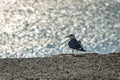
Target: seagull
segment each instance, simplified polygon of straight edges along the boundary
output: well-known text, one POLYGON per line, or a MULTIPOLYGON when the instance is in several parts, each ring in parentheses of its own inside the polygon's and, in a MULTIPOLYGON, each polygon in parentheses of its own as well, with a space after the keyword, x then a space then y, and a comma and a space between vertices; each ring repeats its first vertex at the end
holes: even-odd
POLYGON ((68 43, 68 45, 72 50, 72 54, 74 51, 75 50, 82 51, 86 52, 86 51, 81 44, 81 41, 79 41, 76 39, 74 34, 71 34, 65 37, 68 38, 69 36, 70 40, 68 43))

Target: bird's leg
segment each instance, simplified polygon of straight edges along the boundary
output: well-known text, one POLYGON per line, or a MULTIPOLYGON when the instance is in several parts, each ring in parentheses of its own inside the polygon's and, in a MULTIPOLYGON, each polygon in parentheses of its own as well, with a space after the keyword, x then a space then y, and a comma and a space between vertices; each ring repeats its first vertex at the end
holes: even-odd
POLYGON ((74 51, 74 50, 73 48, 72 51, 72 55, 74 51))
POLYGON ((77 54, 79 52, 77 49, 77 54))

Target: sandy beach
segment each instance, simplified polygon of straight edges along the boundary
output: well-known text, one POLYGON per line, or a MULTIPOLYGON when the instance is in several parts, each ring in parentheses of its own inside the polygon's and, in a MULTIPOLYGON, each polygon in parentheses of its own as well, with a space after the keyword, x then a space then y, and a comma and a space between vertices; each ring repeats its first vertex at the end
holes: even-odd
POLYGON ((83 54, 62 54, 49 57, 39 58, 41 57, 35 58, 24 58, 16 59, 18 58, 11 59, 5 58, 7 59, 0 59, 0 80, 120 80, 120 53, 99 54, 96 53, 87 53, 83 54))

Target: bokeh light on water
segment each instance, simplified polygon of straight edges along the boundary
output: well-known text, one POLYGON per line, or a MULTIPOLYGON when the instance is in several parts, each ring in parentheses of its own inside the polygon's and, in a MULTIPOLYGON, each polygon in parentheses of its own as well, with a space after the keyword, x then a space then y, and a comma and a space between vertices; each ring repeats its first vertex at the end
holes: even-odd
POLYGON ((0 13, 0 56, 4 58, 7 57, 11 58, 28 57, 34 57, 45 56, 63 53, 70 53, 71 51, 69 47, 67 45, 68 40, 63 38, 68 34, 72 33, 76 34, 77 39, 81 40, 83 45, 88 52, 96 52, 103 53, 116 52, 120 51, 120 1, 118 0, 63 0, 11 0, 1 0, 0 3, 0 8, 1 6, 0 13))

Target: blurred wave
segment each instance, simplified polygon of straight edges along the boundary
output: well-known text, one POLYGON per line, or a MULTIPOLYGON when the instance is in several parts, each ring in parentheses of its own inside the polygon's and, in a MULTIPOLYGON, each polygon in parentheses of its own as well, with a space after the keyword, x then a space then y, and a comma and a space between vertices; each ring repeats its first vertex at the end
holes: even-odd
MULTIPOLYGON (((101 53, 118 52, 120 51, 120 1, 118 0, 63 0, 12 0, 1 0, 0 3, 1 10, 0 11, 0 56, 3 58, 9 57, 9 58, 30 57, 42 57, 56 54, 65 53, 69 53, 72 51, 71 50, 67 45, 68 40, 63 38, 68 34, 72 33, 76 34, 77 39, 81 41, 83 45, 88 52, 97 52, 101 53)), ((76 52, 79 53, 81 52, 76 52)))

